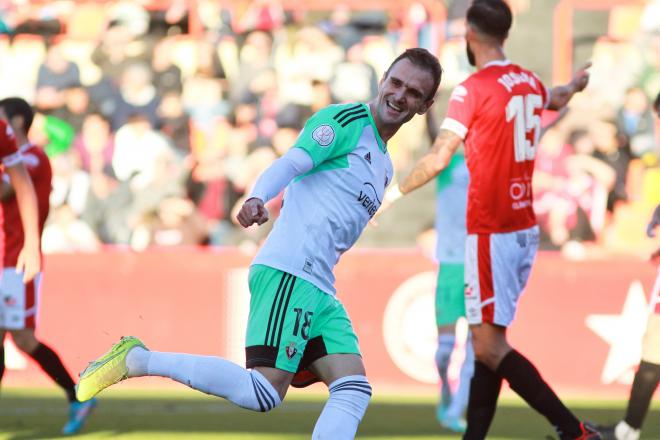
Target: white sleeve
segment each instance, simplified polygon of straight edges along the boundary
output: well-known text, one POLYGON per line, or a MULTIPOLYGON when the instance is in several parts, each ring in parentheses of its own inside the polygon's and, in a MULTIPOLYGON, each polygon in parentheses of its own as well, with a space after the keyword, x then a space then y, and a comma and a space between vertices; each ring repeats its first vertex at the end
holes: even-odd
POLYGON ((276 196, 296 177, 309 171, 314 167, 311 155, 301 148, 293 147, 284 155, 271 164, 259 177, 248 198, 259 198, 265 203, 276 196))

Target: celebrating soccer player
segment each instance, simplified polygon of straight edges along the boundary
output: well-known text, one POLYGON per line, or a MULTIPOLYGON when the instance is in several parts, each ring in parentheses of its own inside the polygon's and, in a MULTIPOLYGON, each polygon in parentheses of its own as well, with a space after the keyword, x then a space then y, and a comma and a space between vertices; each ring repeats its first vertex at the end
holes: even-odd
POLYGON ((441 68, 435 56, 423 49, 408 49, 394 61, 381 80, 377 97, 369 103, 332 105, 321 110, 309 119, 294 146, 263 173, 237 216, 242 227, 265 223, 269 217, 264 205, 286 188, 281 214, 250 268, 249 281, 251 296, 246 343, 247 370, 222 358, 148 351, 136 337, 124 338, 82 373, 77 392, 80 399, 89 399, 104 388, 125 378, 148 375, 168 377, 198 390, 225 398, 242 407, 256 411, 268 411, 281 404, 290 385, 304 386, 320 379, 328 385, 330 396, 314 428, 313 439, 352 439, 365 412, 372 393, 359 350, 357 338, 345 309, 336 296, 333 269, 341 255, 353 245, 380 205, 386 186, 392 181, 392 165, 386 142, 416 114, 424 114, 431 105, 441 79, 441 68))
POLYGON ((455 88, 450 98, 447 115, 431 150, 418 161, 408 177, 385 196, 390 201, 417 188, 435 177, 449 164, 453 153, 464 142, 470 181, 468 192, 465 274, 466 289, 465 296, 467 317, 471 327, 476 363, 470 390, 465 439, 484 439, 494 415, 503 378, 532 407, 545 416, 555 428, 562 439, 596 439, 601 437, 594 429, 578 420, 563 404, 530 361, 508 344, 506 330, 513 320, 519 297, 526 284, 539 242, 539 232, 532 206, 532 176, 536 151, 541 129, 541 113, 544 108, 559 109, 565 106, 574 94, 584 89, 588 82, 588 75, 582 70, 566 85, 547 90, 535 74, 508 61, 502 48, 512 23, 512 12, 503 0, 476 0, 467 11, 466 41, 468 61, 477 68, 477 72, 455 88))

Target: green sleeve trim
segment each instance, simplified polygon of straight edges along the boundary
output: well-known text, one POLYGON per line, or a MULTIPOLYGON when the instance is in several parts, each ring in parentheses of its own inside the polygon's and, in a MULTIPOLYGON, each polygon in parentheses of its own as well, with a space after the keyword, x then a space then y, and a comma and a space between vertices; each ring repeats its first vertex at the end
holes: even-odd
POLYGON ((345 104, 341 105, 331 105, 321 110, 315 114, 307 121, 294 146, 305 150, 312 158, 315 169, 329 161, 336 165, 338 157, 345 156, 353 150, 362 130, 356 130, 354 125, 348 125, 353 120, 364 116, 367 112, 364 104, 345 104))

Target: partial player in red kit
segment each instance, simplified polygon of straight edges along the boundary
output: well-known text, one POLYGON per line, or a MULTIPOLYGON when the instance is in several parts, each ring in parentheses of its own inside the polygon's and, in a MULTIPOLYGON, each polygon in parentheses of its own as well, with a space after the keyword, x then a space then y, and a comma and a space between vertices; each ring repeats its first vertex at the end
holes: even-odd
MULTIPOLYGON (((36 319, 41 273, 37 273, 33 279, 25 280, 22 274, 17 271, 20 254, 26 240, 14 186, 4 175, 0 187, 0 199, 3 217, 4 246, 3 269, 0 281, 0 341, 4 341, 5 333, 9 332, 18 348, 35 360, 40 366, 66 393, 70 403, 69 419, 63 429, 63 434, 72 434, 78 432, 95 404, 94 400, 84 403, 78 402, 75 397, 75 383, 58 356, 51 348, 37 340, 35 336, 36 319)), ((28 142, 27 135, 34 116, 33 110, 27 102, 20 98, 7 98, 0 101, 0 121, 10 124, 19 145, 18 152, 31 180, 37 197, 38 211, 38 232, 42 231, 48 215, 52 176, 50 163, 44 151, 28 142)), ((4 371, 4 355, 0 367, 0 380, 4 371)))
POLYGON ((544 108, 557 109, 564 107, 575 93, 585 89, 589 77, 583 70, 568 84, 548 91, 535 74, 509 61, 503 51, 503 45, 512 23, 510 7, 503 0, 475 0, 467 12, 466 38, 468 59, 478 70, 455 89, 450 97, 447 115, 430 151, 418 161, 411 173, 384 197, 388 203, 417 188, 437 176, 447 165, 458 146, 464 141, 470 180, 468 191, 466 257, 465 264, 466 312, 471 328, 476 361, 470 392, 465 439, 484 439, 492 422, 503 378, 533 408, 545 416, 557 431, 561 439, 597 439, 601 437, 593 428, 582 423, 566 408, 529 360, 509 345, 505 334, 514 317, 519 297, 525 287, 538 246, 539 232, 532 206, 533 199, 531 186, 536 150, 541 130, 541 113, 544 108))

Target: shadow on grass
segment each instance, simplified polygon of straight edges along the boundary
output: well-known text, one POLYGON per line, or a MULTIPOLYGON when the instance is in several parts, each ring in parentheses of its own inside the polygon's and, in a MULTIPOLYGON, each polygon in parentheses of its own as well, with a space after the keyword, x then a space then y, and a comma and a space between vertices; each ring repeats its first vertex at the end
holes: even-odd
MULTIPOLYGON (((232 433, 257 437, 266 434, 309 436, 323 405, 322 400, 287 399, 283 406, 269 413, 259 414, 238 408, 219 399, 203 396, 199 398, 153 397, 127 397, 113 395, 99 400, 99 405, 83 431, 89 437, 102 437, 111 438, 125 434, 157 436, 158 432, 179 433, 184 437, 198 433, 232 433)), ((0 438, 15 440, 57 438, 66 417, 66 406, 62 398, 55 396, 26 396, 11 394, 0 397, 0 438)), ((449 431, 441 429, 434 419, 434 408, 431 404, 384 402, 374 401, 370 406, 359 431, 359 438, 404 436, 412 439, 423 436, 450 435, 449 431)), ((552 432, 550 425, 540 416, 528 408, 503 403, 498 409, 489 437, 512 439, 543 439, 552 432)), ((613 423, 623 415, 623 401, 610 408, 592 408, 582 405, 576 412, 578 417, 602 423, 613 423)), ((660 438, 660 410, 656 409, 647 416, 643 438, 660 438)))

